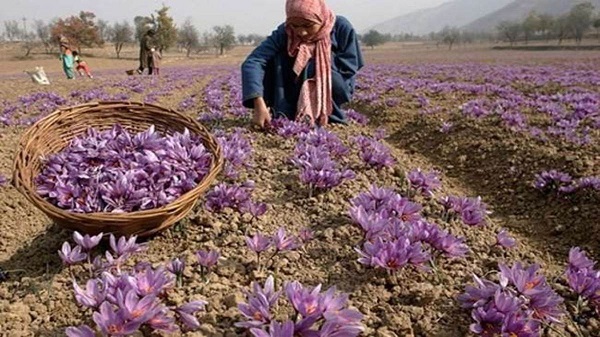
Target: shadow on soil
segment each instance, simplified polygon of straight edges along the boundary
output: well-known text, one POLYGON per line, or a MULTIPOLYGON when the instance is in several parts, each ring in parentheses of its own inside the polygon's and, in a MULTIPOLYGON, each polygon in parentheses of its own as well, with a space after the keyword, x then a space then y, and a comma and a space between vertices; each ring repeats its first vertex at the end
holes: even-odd
POLYGON ((585 172, 594 160, 594 149, 577 150, 577 155, 565 148, 554 148, 516 133, 501 129, 490 121, 467 121, 458 125, 448 134, 439 133, 439 123, 420 116, 407 118, 405 122, 386 126, 391 136, 386 140, 394 146, 426 157, 435 165, 443 169, 446 175, 460 181, 461 185, 482 198, 494 211, 492 217, 502 225, 531 239, 538 249, 552 253, 557 259, 565 261, 571 247, 580 246, 596 257, 600 257, 598 246, 600 231, 598 224, 600 217, 600 195, 585 192, 567 198, 542 194, 531 186, 536 174, 549 169, 563 170, 570 173, 585 172))
POLYGON ((57 251, 61 249, 62 242, 69 240, 70 234, 65 230, 53 224, 49 226, 47 230, 41 232, 27 245, 20 248, 7 260, 0 262, 0 268, 8 271, 19 270, 10 274, 10 279, 19 279, 23 277, 34 278, 40 277, 51 278, 62 269, 62 263, 57 251))

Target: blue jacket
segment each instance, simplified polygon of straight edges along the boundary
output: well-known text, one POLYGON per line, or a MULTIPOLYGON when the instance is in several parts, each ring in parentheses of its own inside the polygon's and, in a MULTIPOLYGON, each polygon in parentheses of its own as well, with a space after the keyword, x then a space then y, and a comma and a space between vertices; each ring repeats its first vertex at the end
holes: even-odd
MULTIPOLYGON (((264 97, 268 105, 273 108, 276 112, 285 114, 290 118, 294 118, 297 102, 302 81, 297 81, 296 76, 292 69, 295 60, 287 54, 287 35, 285 31, 285 24, 282 24, 250 54, 242 65, 242 74, 243 104, 248 108, 253 108, 253 99, 257 97, 264 97)), ((337 16, 331 35, 332 51, 332 93, 334 104, 334 113, 332 117, 334 122, 342 122, 346 119, 339 106, 350 101, 354 91, 355 77, 358 71, 364 64, 356 33, 350 22, 342 16, 337 16)), ((313 58, 305 69, 302 79, 314 77, 314 60, 313 58)))

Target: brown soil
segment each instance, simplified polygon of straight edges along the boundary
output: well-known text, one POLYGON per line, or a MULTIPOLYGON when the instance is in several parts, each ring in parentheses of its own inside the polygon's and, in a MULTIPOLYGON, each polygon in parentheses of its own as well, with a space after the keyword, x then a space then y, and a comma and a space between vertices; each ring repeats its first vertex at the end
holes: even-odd
MULTIPOLYGON (((499 261, 540 263, 553 288, 571 300, 562 277, 567 249, 576 245, 587 249, 596 259, 600 258, 598 221, 600 217, 598 194, 559 199, 541 195, 529 185, 533 175, 541 170, 568 166, 572 172, 598 175, 599 147, 575 148, 559 143, 543 144, 510 132, 492 122, 455 121, 455 130, 449 134, 439 133, 440 121, 417 113, 410 103, 384 111, 361 109, 373 119, 369 126, 333 127, 348 144, 350 137, 359 133, 371 133, 378 126, 386 127, 389 136, 386 140, 398 162, 394 169, 378 172, 363 168, 356 154, 349 156, 349 165, 358 172, 357 178, 311 199, 299 183, 296 171, 288 161, 294 143, 269 134, 254 133, 254 167, 241 178, 256 180, 255 199, 269 203, 269 212, 254 223, 236 213, 210 214, 199 204, 189 217, 169 230, 148 240, 149 250, 137 258, 158 265, 181 255, 191 262, 195 251, 201 249, 219 249, 225 258, 206 284, 201 282, 198 270, 189 270, 183 287, 174 291, 172 296, 178 303, 200 298, 209 301, 207 313, 202 316, 202 329, 184 336, 238 336, 244 334, 232 326, 240 317, 235 305, 242 299, 241 290, 254 280, 264 280, 267 273, 255 273, 254 255, 249 254, 243 236, 259 231, 273 232, 282 225, 295 234, 303 226, 316 230, 316 238, 302 251, 288 253, 278 258, 272 271, 279 285, 286 280, 296 280, 312 285, 336 286, 342 291, 350 293, 351 304, 365 314, 366 336, 428 336, 451 337, 468 335, 469 313, 460 308, 455 298, 471 280, 472 274, 483 275, 495 270, 499 261), (439 277, 408 270, 401 272, 396 284, 383 274, 362 267, 353 248, 360 240, 360 233, 347 216, 348 200, 375 183, 405 192, 404 172, 418 167, 442 171, 443 194, 481 196, 494 212, 489 227, 469 228, 456 222, 442 224, 453 234, 466 237, 471 253, 464 259, 442 260, 439 277), (490 248, 500 227, 508 228, 518 241, 518 249, 507 251, 490 248)), ((10 186, 0 188, 0 209, 3 215, 0 237, 0 267, 6 270, 23 269, 0 285, 0 336, 64 336, 64 327, 90 322, 90 315, 77 307, 72 294, 69 271, 63 268, 56 252, 71 234, 54 225, 10 186)), ((51 90, 65 95, 76 89, 92 88, 104 80, 101 69, 130 69, 123 61, 107 61, 97 68, 99 74, 95 80, 66 81, 59 77, 58 61, 54 60, 56 75, 51 88, 39 88, 19 73, 23 64, 7 61, 0 62, 0 72, 11 76, 0 80, 1 99, 13 101, 18 96, 41 90, 51 90)), ((480 60, 491 61, 507 56, 502 62, 525 62, 509 52, 458 51, 442 56, 436 51, 407 52, 403 50, 384 49, 365 52, 370 62, 417 62, 418 57, 432 61, 480 60)), ((22 127, 0 128, 0 173, 10 177, 12 161, 22 127)), ((158 100, 160 105, 176 108, 181 100, 192 92, 201 93, 208 77, 158 100)), ((442 223, 435 204, 419 197, 430 220, 442 223)), ((586 336, 599 336, 598 319, 593 319, 580 326, 586 336)), ((574 319, 567 314, 564 326, 558 328, 564 335, 573 335, 574 319)), ((568 56, 586 59, 591 55, 562 53, 543 59, 551 63, 568 56)), ((225 60, 209 62, 239 64, 241 55, 225 60)), ((184 63, 201 67, 210 61, 192 60, 184 63)), ((106 80, 118 80, 123 75, 106 75, 106 80)), ((227 127, 243 126, 242 121, 233 121, 227 127)), ((165 62, 164 74, 172 64, 165 62)))

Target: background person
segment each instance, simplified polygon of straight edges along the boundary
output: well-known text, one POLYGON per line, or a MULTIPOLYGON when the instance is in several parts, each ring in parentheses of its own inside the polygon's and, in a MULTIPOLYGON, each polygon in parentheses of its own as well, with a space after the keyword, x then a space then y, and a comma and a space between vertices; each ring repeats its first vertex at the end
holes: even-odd
POLYGON ((74 79, 74 63, 73 54, 69 44, 69 40, 64 36, 60 36, 59 40, 60 48, 60 54, 59 58, 62 62, 63 70, 68 79, 74 79))
POLYGON ((76 64, 76 69, 80 76, 83 76, 84 72, 89 78, 93 78, 91 71, 87 63, 88 62, 83 61, 76 50, 72 52, 74 60, 76 64))
POLYGON ((153 25, 147 25, 147 30, 140 40, 140 47, 139 60, 140 64, 137 72, 142 75, 144 69, 148 68, 148 73, 152 75, 153 61, 153 53, 156 49, 155 41, 156 29, 153 25))

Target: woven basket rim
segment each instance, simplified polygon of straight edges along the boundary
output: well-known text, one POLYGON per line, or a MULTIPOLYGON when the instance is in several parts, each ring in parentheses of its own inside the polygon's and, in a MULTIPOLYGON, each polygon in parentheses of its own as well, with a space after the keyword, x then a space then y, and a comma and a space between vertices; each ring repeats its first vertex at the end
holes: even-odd
MULTIPOLYGON (((82 222, 81 226, 86 227, 85 220, 102 221, 125 224, 126 220, 151 218, 166 216, 181 209, 181 202, 195 194, 199 195, 194 199, 194 204, 202 192, 208 188, 222 169, 224 162, 222 150, 215 137, 201 124, 195 120, 173 109, 169 109, 155 104, 133 101, 95 101, 72 106, 59 108, 50 114, 35 123, 27 129, 20 139, 17 152, 14 160, 12 185, 31 202, 38 208, 48 215, 47 210, 64 217, 79 218, 82 222), (49 121, 64 112, 79 109, 85 109, 102 107, 103 105, 113 108, 119 108, 134 107, 138 108, 149 107, 161 110, 193 124, 205 134, 200 134, 188 129, 193 134, 207 137, 214 141, 215 149, 205 145, 206 149, 211 153, 211 161, 210 170, 194 188, 182 194, 178 198, 163 206, 147 210, 142 210, 124 213, 102 212, 83 213, 71 212, 54 205, 39 195, 35 189, 35 183, 25 183, 21 177, 20 166, 20 159, 24 157, 25 144, 36 136, 36 131, 45 124, 52 125, 49 121)), ((40 160, 36 158, 30 160, 40 160)))

